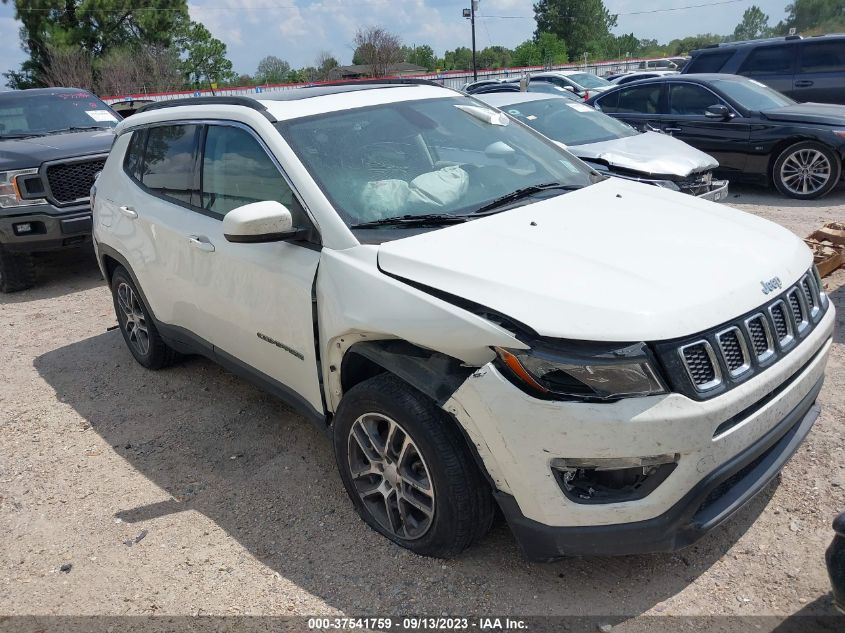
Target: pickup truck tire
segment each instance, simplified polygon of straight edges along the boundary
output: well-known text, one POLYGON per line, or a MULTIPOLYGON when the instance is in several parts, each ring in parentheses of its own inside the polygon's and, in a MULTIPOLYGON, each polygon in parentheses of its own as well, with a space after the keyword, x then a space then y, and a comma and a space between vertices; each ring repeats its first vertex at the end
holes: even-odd
POLYGON ((19 253, 9 252, 5 250, 0 245, 0 292, 5 293, 9 293, 24 290, 32 287, 35 282, 35 272, 33 258, 30 253, 19 253))
POLYGON ((125 268, 119 266, 113 271, 111 285, 115 311, 120 329, 127 346, 137 362, 148 369, 155 370, 170 366, 176 359, 177 353, 163 341, 152 320, 139 292, 125 268))
POLYGON ((841 176, 842 164, 835 151, 823 144, 813 141, 802 141, 785 148, 774 162, 771 175, 774 185, 782 195, 796 199, 814 199, 822 197, 831 191, 838 183, 841 176))
POLYGON ((480 472, 463 437, 450 418, 431 400, 392 374, 384 373, 357 384, 344 395, 334 419, 333 438, 337 462, 344 485, 358 513, 368 525, 396 543, 420 555, 444 558, 456 556, 489 531, 494 515, 494 504, 489 485, 480 472))

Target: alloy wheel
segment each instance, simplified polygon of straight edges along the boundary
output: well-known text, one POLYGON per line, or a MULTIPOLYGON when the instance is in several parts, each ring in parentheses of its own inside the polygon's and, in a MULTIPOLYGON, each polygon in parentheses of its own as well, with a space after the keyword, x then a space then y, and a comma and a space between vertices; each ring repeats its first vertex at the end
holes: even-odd
POLYGON ((428 468, 416 444, 406 430, 395 421, 381 413, 368 413, 357 418, 350 430, 348 437, 348 463, 353 484, 361 500, 381 527, 400 539, 413 540, 425 536, 432 524, 435 507, 435 493, 428 468))
POLYGON ((127 283, 120 283, 117 288, 117 301, 122 317, 122 324, 128 341, 141 356, 146 356, 150 348, 150 338, 146 319, 143 309, 132 288, 127 283))
POLYGON ((832 175, 833 170, 829 159, 825 154, 815 149, 804 148, 796 151, 785 158, 780 169, 780 180, 784 187, 793 194, 806 195, 811 195, 823 189, 828 183, 832 175))

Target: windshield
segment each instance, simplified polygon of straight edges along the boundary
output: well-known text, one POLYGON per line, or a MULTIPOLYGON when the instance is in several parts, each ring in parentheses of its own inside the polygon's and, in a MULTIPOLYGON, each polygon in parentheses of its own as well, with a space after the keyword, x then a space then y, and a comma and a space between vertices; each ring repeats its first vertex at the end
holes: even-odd
POLYGON ((501 106, 502 110, 550 138, 568 145, 581 145, 637 135, 638 132, 626 124, 602 113, 585 104, 558 98, 550 98, 501 106))
POLYGON ((76 91, 48 93, 41 92, 35 94, 14 91, 0 95, 0 138, 9 137, 36 136, 66 130, 70 128, 112 128, 118 123, 118 118, 106 104, 86 91, 76 91))
POLYGON ((796 104, 793 100, 761 83, 754 80, 741 81, 717 79, 711 81, 714 87, 720 90, 726 95, 748 110, 761 111, 796 104))
POLYGON ((576 73, 574 74, 568 75, 568 78, 585 88, 598 88, 609 87, 614 85, 604 79, 590 73, 576 73))
MULTIPOLYGON (((528 129, 511 121, 503 114, 470 98, 456 97, 400 102, 325 114, 278 123, 278 128, 347 224, 351 226, 390 218, 438 215, 469 215, 480 210, 501 197, 527 187, 557 183, 569 188, 590 185, 597 177, 578 160, 528 129)), ((566 190, 558 188, 537 194, 541 196, 559 195, 566 190)))

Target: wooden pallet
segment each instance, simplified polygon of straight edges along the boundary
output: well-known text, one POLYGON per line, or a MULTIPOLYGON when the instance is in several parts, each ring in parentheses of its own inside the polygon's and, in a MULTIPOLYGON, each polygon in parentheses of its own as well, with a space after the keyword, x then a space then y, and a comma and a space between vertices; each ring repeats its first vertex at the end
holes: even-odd
POLYGON ((841 266, 845 266, 845 224, 834 222, 826 224, 804 239, 813 252, 814 256, 814 262, 821 276, 825 277, 841 266))

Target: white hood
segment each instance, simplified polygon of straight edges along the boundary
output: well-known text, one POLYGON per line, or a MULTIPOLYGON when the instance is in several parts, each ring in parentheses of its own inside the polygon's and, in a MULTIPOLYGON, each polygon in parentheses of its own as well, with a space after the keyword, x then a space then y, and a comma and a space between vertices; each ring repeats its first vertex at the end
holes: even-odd
POLYGON ((630 181, 611 178, 593 186, 487 217, 380 245, 378 264, 384 272, 478 303, 525 324, 543 336, 596 341, 656 341, 689 335, 719 324, 760 306, 769 298, 761 292, 761 283, 778 276, 785 286, 796 281, 812 264, 811 253, 799 238, 781 226, 723 205, 699 200, 694 197, 630 181))
POLYGON ((718 167, 718 162, 711 156, 669 135, 652 132, 646 132, 638 135, 595 143, 580 145, 570 145, 566 148, 580 158, 587 160, 594 159, 606 162, 609 166, 627 169, 651 175, 667 175, 685 177, 691 174, 709 171, 718 167))

